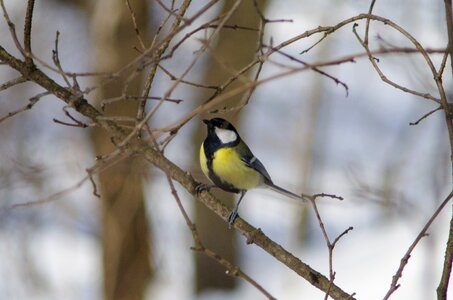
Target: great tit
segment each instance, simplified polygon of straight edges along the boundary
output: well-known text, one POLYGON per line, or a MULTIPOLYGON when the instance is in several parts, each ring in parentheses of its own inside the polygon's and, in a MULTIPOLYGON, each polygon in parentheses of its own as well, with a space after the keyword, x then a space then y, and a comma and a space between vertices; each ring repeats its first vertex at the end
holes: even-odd
POLYGON ((201 184, 197 187, 197 191, 214 187, 218 187, 226 191, 240 194, 240 198, 228 218, 230 228, 237 216, 239 204, 248 190, 259 187, 267 187, 277 192, 292 198, 303 200, 303 198, 274 184, 270 176, 259 159, 255 157, 247 145, 243 142, 235 128, 226 120, 219 118, 214 118, 210 120, 202 120, 207 126, 207 136, 200 148, 200 163, 202 171, 210 180, 214 185, 201 184))

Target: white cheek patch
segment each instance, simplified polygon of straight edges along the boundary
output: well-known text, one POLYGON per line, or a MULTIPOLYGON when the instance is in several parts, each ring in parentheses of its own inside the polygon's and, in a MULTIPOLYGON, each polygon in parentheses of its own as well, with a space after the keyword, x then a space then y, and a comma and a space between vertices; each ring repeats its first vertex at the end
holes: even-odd
POLYGON ((222 144, 225 144, 230 143, 236 141, 238 137, 236 133, 234 131, 225 129, 217 128, 216 126, 215 131, 215 132, 217 136, 220 140, 222 144))

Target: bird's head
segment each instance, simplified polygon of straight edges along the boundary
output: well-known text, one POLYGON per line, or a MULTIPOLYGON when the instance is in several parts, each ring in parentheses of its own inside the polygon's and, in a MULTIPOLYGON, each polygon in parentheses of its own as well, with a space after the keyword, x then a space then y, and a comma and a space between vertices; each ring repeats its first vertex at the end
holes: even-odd
POLYGON ((240 138, 236 130, 231 123, 221 118, 215 118, 208 120, 202 120, 207 125, 208 131, 208 137, 216 138, 223 144, 228 144, 237 142, 240 138))

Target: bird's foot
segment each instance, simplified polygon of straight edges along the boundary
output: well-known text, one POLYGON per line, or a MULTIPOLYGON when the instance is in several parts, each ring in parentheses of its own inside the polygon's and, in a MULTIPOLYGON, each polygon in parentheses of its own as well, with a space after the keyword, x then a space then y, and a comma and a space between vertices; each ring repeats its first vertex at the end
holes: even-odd
POLYGON ((229 228, 230 230, 234 222, 238 215, 238 214, 237 210, 233 210, 229 215, 227 220, 229 225, 229 228))
POLYGON ((213 186, 208 184, 202 183, 199 184, 199 185, 195 187, 195 191, 196 193, 200 193, 205 190, 209 191, 212 187, 213 186))

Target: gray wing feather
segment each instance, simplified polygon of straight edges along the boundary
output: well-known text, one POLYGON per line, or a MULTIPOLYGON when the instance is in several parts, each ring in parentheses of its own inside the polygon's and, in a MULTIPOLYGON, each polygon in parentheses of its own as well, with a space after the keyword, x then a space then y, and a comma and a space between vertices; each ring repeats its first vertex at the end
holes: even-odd
POLYGON ((264 166, 256 157, 253 157, 251 162, 249 165, 263 175, 265 179, 265 182, 266 184, 273 183, 271 178, 264 166))
POLYGON ((244 157, 243 160, 247 166, 254 169, 260 173, 264 178, 264 183, 268 184, 271 183, 272 185, 272 180, 270 176, 264 166, 260 161, 259 159, 258 159, 254 156, 250 157, 252 158, 244 157))
POLYGON ((238 147, 238 152, 239 150, 241 156, 241 160, 249 167, 257 171, 263 176, 264 180, 264 185, 269 188, 281 194, 283 194, 291 198, 300 200, 301 199, 305 201, 305 199, 299 195, 293 193, 274 184, 270 176, 264 166, 259 159, 255 157, 248 147, 242 142, 238 147))
POLYGON ((264 183, 267 184, 273 184, 272 180, 270 176, 264 166, 259 160, 260 159, 256 158, 246 144, 242 141, 241 142, 237 147, 237 151, 240 153, 241 159, 247 166, 253 169, 254 169, 261 174, 264 178, 264 183))

